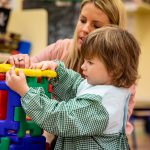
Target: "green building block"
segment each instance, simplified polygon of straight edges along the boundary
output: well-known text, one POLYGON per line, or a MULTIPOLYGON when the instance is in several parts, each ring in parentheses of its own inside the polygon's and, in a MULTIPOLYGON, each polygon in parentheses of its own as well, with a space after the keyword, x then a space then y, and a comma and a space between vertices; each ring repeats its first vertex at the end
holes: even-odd
POLYGON ((42 77, 40 83, 38 83, 38 78, 36 77, 26 77, 27 81, 29 87, 43 87, 44 90, 46 95, 51 98, 51 94, 48 92, 48 88, 49 82, 47 77, 42 77))
POLYGON ((15 107, 14 120, 15 121, 19 121, 20 123, 19 131, 17 132, 17 136, 21 138, 25 136, 28 130, 29 132, 30 130, 30 135, 33 136, 40 136, 42 133, 42 129, 36 124, 31 120, 32 121, 27 121, 26 119, 26 115, 22 107, 15 107))
POLYGON ((5 137, 1 137, 3 138, 0 138, 0 150, 8 150, 9 149, 10 139, 5 137))

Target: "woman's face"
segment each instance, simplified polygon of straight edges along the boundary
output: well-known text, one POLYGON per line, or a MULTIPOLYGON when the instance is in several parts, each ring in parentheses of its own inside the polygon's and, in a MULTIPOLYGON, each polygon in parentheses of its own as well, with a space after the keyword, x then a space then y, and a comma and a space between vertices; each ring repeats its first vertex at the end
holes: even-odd
POLYGON ((110 23, 109 20, 109 19, 105 13, 103 12, 92 3, 88 3, 84 5, 80 13, 76 28, 77 34, 77 42, 78 46, 77 46, 80 51, 81 47, 81 46, 86 36, 92 31, 97 28, 99 28, 110 23))

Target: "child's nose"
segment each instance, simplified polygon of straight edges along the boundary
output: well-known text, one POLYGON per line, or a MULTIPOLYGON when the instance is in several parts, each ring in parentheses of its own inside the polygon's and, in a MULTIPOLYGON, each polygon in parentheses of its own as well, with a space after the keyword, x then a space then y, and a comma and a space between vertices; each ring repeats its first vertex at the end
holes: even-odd
POLYGON ((81 69, 84 70, 85 70, 86 66, 85 68, 85 63, 84 63, 81 65, 81 69))

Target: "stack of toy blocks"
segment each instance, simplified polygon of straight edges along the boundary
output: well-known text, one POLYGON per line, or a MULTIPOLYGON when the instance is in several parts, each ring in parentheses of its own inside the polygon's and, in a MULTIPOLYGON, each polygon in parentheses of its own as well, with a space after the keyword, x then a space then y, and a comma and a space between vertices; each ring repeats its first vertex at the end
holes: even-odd
MULTIPOLYGON (((42 129, 35 124, 31 119, 25 119, 27 118, 22 107, 21 108, 20 96, 9 88, 6 84, 5 81, 5 73, 0 73, 0 150, 29 150, 33 149, 38 150, 45 150, 47 149, 45 137, 42 136, 42 129)), ((46 94, 50 97, 50 93, 48 90, 48 81, 46 77, 42 77, 40 81, 39 81, 37 77, 27 77, 27 81, 29 86, 31 87, 35 87, 42 86, 44 89, 46 94)))

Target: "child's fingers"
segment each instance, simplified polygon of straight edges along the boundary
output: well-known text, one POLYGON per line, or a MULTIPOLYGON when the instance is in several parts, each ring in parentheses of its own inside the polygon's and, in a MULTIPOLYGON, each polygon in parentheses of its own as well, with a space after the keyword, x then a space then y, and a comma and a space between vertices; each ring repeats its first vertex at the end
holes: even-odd
POLYGON ((16 74, 15 71, 15 66, 14 67, 13 65, 9 71, 10 76, 11 75, 15 75, 16 74))
POLYGON ((58 63, 53 62, 51 66, 51 70, 55 71, 58 65, 56 64, 58 63))
POLYGON ((34 69, 35 65, 34 67, 34 64, 31 64, 29 67, 29 69, 34 69))
POLYGON ((30 67, 30 69, 38 69, 45 70, 50 69, 55 71, 55 70, 57 67, 57 63, 56 63, 52 61, 41 61, 43 62, 32 64, 30 67))
POLYGON ((36 64, 34 64, 30 66, 29 69, 36 69, 36 64))
POLYGON ((6 73, 6 83, 8 86, 8 80, 9 82, 11 77, 10 76, 10 72, 8 70, 6 73))
POLYGON ((18 73, 20 77, 25 78, 25 76, 22 70, 19 70, 18 73))
POLYGON ((41 69, 43 65, 43 62, 39 63, 38 63, 36 67, 37 69, 41 69))
POLYGON ((44 63, 41 68, 41 70, 45 70, 49 68, 47 63, 44 63))

